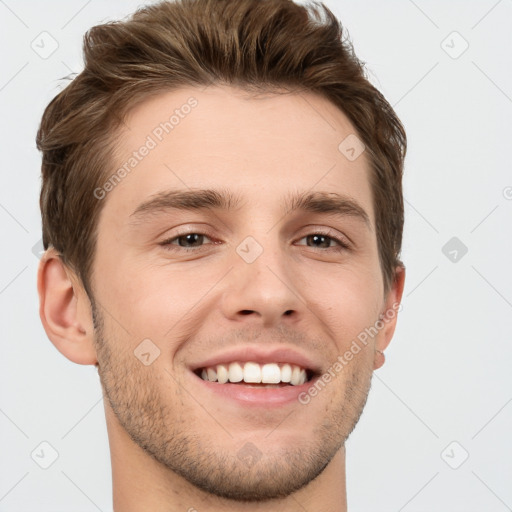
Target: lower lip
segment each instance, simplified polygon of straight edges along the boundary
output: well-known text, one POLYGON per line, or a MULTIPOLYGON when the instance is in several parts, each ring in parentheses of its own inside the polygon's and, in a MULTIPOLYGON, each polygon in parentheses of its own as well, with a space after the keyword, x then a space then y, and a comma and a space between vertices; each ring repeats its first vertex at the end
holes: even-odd
POLYGON ((276 407, 296 402, 299 403, 299 395, 307 391, 314 383, 317 379, 317 377, 301 385, 291 385, 277 388, 251 387, 241 384, 226 383, 222 384, 215 382, 206 381, 199 377, 195 373, 191 372, 193 377, 203 385, 205 389, 222 397, 230 399, 235 401, 242 405, 257 407, 276 407))

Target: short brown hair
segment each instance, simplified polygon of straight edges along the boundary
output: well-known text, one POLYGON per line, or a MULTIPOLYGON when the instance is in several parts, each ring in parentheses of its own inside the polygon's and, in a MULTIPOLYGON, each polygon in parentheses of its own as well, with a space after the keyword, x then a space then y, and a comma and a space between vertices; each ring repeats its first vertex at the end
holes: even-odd
POLYGON ((357 58, 341 24, 325 5, 318 2, 302 6, 290 0, 177 0, 144 7, 124 21, 107 23, 93 27, 84 36, 84 70, 52 100, 45 110, 37 136, 37 148, 42 151, 42 184, 40 200, 44 249, 52 246, 59 252, 63 262, 77 274, 91 299, 92 264, 95 253, 99 215, 104 204, 93 192, 112 171, 115 141, 123 118, 136 103, 151 95, 185 86, 205 86, 211 84, 227 84, 250 90, 270 91, 280 89, 315 92, 328 99, 342 110, 355 127, 366 148, 371 166, 371 181, 379 255, 386 293, 393 279, 401 248, 403 225, 402 173, 406 149, 406 135, 402 125, 391 106, 366 77, 363 63, 357 58))

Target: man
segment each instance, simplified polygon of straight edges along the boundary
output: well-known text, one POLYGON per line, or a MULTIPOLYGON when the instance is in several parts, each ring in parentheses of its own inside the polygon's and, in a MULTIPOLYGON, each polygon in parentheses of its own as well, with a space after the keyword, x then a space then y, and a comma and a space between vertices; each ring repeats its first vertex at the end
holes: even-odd
POLYGON ((37 274, 41 319, 48 336, 60 352, 75 363, 96 365, 101 380, 111 453, 114 511, 346 511, 345 443, 363 411, 373 372, 384 364, 384 351, 393 336, 406 273, 399 259, 403 226, 402 171, 407 140, 401 123, 382 95, 370 84, 333 14, 323 5, 303 7, 286 0, 184 0, 145 7, 125 21, 93 27, 84 41, 85 69, 46 108, 36 142, 43 153, 41 203, 45 252, 37 274))

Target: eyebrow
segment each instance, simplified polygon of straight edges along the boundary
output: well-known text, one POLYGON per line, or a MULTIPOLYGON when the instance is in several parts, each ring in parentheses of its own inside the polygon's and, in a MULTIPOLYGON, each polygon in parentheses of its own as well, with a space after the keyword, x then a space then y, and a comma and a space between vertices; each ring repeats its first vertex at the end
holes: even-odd
MULTIPOLYGON (((137 206, 130 216, 130 224, 138 224, 144 222, 156 214, 173 209, 193 211, 210 210, 217 210, 234 211, 242 205, 242 198, 228 190, 200 189, 160 191, 137 206)), ((315 213, 324 213, 342 217, 353 217, 361 221, 371 230, 371 224, 369 216, 361 205, 350 197, 332 192, 306 192, 290 193, 285 200, 283 215, 287 215, 293 211, 299 211, 315 213)))

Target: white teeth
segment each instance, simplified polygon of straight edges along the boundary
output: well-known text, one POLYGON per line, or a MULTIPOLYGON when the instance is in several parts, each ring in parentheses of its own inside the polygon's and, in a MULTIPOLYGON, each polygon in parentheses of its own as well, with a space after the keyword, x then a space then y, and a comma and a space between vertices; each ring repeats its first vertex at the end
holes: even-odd
POLYGON ((300 381, 300 368, 296 366, 294 366, 292 372, 291 381, 289 382, 293 385, 299 385, 300 381))
POLYGON ((269 385, 282 383, 289 383, 292 385, 299 385, 304 384, 307 380, 307 375, 306 370, 300 367, 286 363, 281 365, 277 363, 268 363, 263 365, 253 362, 240 363, 234 362, 229 364, 220 364, 215 366, 202 369, 201 378, 211 382, 218 382, 222 384, 229 382, 232 383, 244 382, 250 384, 255 384, 260 383, 269 385))
POLYGON ((248 362, 244 364, 244 382, 249 383, 261 383, 262 379, 262 373, 260 365, 256 363, 248 362))
POLYGON ((219 383, 226 383, 228 380, 228 370, 226 366, 221 364, 217 366, 217 379, 219 383))
POLYGON ((210 367, 211 368, 207 368, 207 372, 208 380, 212 382, 216 381, 217 379, 217 374, 215 369, 210 367))
POLYGON ((261 376, 261 382, 266 383, 277 383, 281 382, 281 371, 278 365, 274 363, 269 364, 262 365, 261 376))
POLYGON ((241 382, 243 380, 244 376, 244 371, 242 367, 239 363, 235 362, 229 365, 229 370, 228 377, 230 382, 233 383, 241 382))
POLYGON ((284 364, 281 368, 281 381, 287 383, 291 381, 292 372, 292 368, 290 364, 284 364))
POLYGON ((306 371, 294 365, 292 373, 291 380, 292 381, 290 381, 292 385, 301 385, 305 383, 307 379, 306 371))

